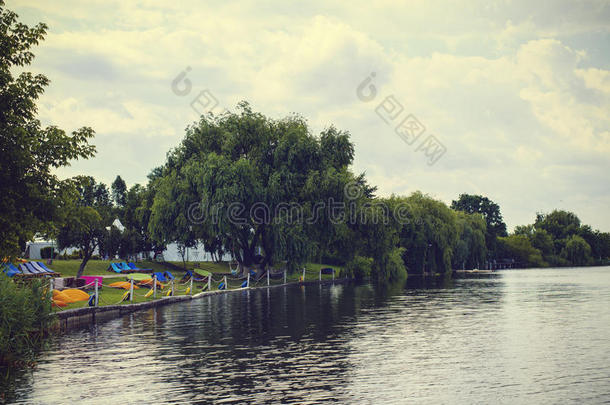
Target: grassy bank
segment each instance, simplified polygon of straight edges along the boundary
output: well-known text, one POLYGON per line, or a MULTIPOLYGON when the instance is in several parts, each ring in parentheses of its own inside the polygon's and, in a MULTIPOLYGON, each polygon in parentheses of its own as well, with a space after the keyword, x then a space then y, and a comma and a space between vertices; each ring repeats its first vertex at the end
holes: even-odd
MULTIPOLYGON (((81 262, 81 260, 54 260, 52 264, 47 266, 64 277, 75 277, 81 262)), ((83 275, 115 276, 119 274, 107 271, 111 261, 95 260, 89 260, 86 266, 83 275)), ((150 268, 156 271, 162 272, 170 269, 160 263, 149 261, 143 261, 136 264, 139 268, 150 268)))
POLYGON ((48 325, 51 306, 48 300, 41 299, 45 294, 46 281, 38 279, 16 282, 0 272, 0 365, 13 365, 17 362, 29 359, 41 346, 43 339, 43 332, 48 325))
MULTIPOLYGON (((107 287, 110 283, 127 280, 126 275, 107 271, 110 261, 90 260, 87 264, 83 276, 104 276, 103 285, 99 292, 99 305, 122 305, 150 301, 154 298, 143 296, 150 290, 145 287, 134 289, 134 300, 121 302, 122 297, 126 290, 107 287)), ((142 261, 135 264, 140 268, 152 269, 156 272, 170 271, 175 277, 174 286, 174 295, 184 295, 190 286, 189 282, 183 284, 179 282, 186 272, 157 262, 149 261, 142 261)), ((211 290, 217 290, 220 282, 224 276, 230 273, 228 262, 215 263, 211 262, 186 262, 186 268, 190 270, 198 268, 213 273, 211 290)), ((63 277, 74 277, 77 273, 81 260, 54 260, 52 264, 48 266, 63 277)), ((305 281, 319 280, 319 270, 324 267, 331 267, 335 269, 337 277, 341 269, 335 266, 313 263, 307 263, 305 267, 305 281)), ((227 276, 228 288, 233 289, 240 288, 243 281, 234 277, 227 276)), ((194 282, 192 294, 198 293, 207 289, 207 283, 194 282)), ((301 271, 287 274, 286 282, 297 282, 302 275, 301 271)), ((171 283, 164 283, 164 289, 157 289, 156 299, 160 298, 165 295, 171 287, 171 283)), ((86 300, 70 304, 59 310, 83 307, 87 305, 86 300)), ((266 277, 256 282, 251 279, 251 286, 263 286, 267 284, 266 277)), ((270 285, 284 284, 282 279, 270 279, 270 285)), ((183 262, 170 262, 171 264, 183 268, 183 262)), ((332 279, 332 275, 322 275, 322 280, 332 279)))

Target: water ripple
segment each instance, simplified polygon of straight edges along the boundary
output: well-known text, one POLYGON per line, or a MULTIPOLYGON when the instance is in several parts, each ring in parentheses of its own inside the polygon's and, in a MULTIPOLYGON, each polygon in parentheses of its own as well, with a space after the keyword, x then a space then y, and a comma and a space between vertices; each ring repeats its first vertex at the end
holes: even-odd
POLYGON ((494 279, 456 280, 445 285, 420 285, 414 288, 339 285, 295 287, 221 295, 137 313, 59 337, 41 357, 37 369, 20 373, 0 387, 17 403, 225 403, 434 403, 551 403, 576 401, 594 403, 610 401, 610 267, 573 270, 506 271, 494 279))

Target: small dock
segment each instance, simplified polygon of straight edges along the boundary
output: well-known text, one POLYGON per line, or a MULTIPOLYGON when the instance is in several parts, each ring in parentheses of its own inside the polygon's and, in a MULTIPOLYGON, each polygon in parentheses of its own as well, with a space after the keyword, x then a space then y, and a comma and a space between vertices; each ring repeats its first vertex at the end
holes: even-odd
POLYGON ((475 269, 473 270, 455 270, 453 274, 457 277, 484 277, 495 276, 499 275, 499 273, 495 271, 491 270, 483 270, 475 269))

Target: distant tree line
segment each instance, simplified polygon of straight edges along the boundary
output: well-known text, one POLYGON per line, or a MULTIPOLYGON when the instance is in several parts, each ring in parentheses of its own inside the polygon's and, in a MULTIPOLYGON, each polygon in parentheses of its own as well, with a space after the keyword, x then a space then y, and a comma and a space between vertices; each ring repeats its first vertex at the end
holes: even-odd
POLYGON ((276 121, 252 111, 248 103, 240 103, 237 113, 205 117, 187 129, 185 137, 179 146, 168 153, 166 164, 151 171, 146 186, 137 184, 128 189, 119 175, 109 188, 89 177, 78 177, 72 180, 78 191, 57 237, 61 247, 72 246, 80 248, 84 264, 97 246, 102 256, 127 258, 161 249, 174 242, 181 252, 200 244, 217 260, 230 253, 244 272, 253 267, 281 267, 293 271, 310 260, 344 266, 348 275, 357 278, 399 279, 407 274, 446 274, 455 269, 513 267, 578 266, 607 263, 610 253, 610 235, 583 225, 575 214, 563 210, 538 215, 532 225, 519 226, 509 235, 498 205, 485 196, 461 194, 450 206, 420 192, 405 196, 378 197, 374 186, 369 185, 364 174, 355 174, 349 169, 355 152, 348 133, 331 127, 316 136, 311 133, 304 119, 296 115, 276 121), (116 217, 126 227, 122 233, 111 224, 116 217), (329 203, 342 209, 339 217, 331 215, 329 203))

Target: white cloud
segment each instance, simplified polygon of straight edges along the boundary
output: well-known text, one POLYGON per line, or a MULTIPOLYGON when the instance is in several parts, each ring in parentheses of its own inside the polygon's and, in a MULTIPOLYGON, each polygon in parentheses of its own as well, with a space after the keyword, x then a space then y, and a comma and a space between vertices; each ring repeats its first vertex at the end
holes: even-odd
POLYGON ((23 0, 17 10, 28 22, 43 19, 51 24, 49 36, 38 50, 34 69, 48 74, 53 83, 39 104, 42 120, 70 130, 86 124, 97 130, 98 157, 61 172, 67 175, 84 171, 108 182, 118 173, 131 182, 143 182, 149 170, 163 162, 165 152, 180 141, 185 127, 197 117, 188 105, 200 90, 209 89, 223 106, 230 107, 243 98, 252 102, 254 108, 277 118, 292 112, 302 113, 317 131, 331 124, 351 132, 356 146, 355 170, 364 171, 383 194, 410 192, 419 188, 448 202, 463 192, 483 193, 499 203, 510 226, 532 221, 536 211, 560 207, 576 211, 584 221, 610 231, 608 172, 610 85, 609 59, 604 50, 610 34, 608 3, 559 1, 551 3, 473 1, 463 4, 420 0, 403 4, 393 2, 340 4, 314 1, 298 9, 287 3, 263 4, 259 2, 219 3, 144 1, 138 2, 104 1, 55 3, 23 0), (394 95, 408 113, 414 114, 448 149, 436 166, 428 167, 423 154, 405 143, 374 112, 375 106, 388 95, 394 95), (356 86, 373 71, 379 96, 369 104, 356 99, 356 86), (185 97, 176 96, 170 89, 171 80, 189 65, 193 91, 185 97))

